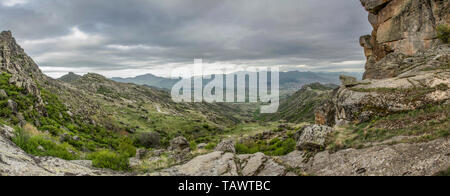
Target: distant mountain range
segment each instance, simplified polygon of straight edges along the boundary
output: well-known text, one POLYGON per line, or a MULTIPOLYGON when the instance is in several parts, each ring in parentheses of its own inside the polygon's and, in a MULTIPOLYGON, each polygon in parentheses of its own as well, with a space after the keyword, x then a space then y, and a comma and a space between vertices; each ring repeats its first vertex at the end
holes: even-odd
POLYGON ((134 77, 126 78, 117 77, 109 78, 112 80, 118 82, 127 83, 131 83, 140 85, 144 85, 158 88, 163 89, 171 89, 173 85, 174 85, 181 79, 168 78, 156 76, 152 74, 144 74, 146 75, 142 75, 134 77))
MULTIPOLYGON (((362 73, 350 72, 310 72, 290 71, 288 72, 280 72, 280 88, 281 94, 292 94, 301 89, 304 85, 313 83, 332 84, 340 84, 339 75, 347 75, 362 79, 362 73)), ((109 79, 117 82, 138 84, 139 85, 144 85, 158 88, 163 89, 171 89, 173 85, 177 83, 181 79, 169 78, 161 77, 150 74, 146 74, 138 76, 126 78, 114 77, 109 79)), ((208 82, 207 80, 204 82, 208 82)))

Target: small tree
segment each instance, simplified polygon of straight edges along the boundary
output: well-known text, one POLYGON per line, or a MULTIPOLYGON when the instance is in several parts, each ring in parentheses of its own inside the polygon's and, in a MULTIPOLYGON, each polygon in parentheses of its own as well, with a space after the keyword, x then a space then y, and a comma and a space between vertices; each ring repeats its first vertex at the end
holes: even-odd
POLYGON ((450 31, 450 27, 447 25, 442 24, 437 27, 437 35, 440 40, 444 43, 447 44, 449 43, 450 31))

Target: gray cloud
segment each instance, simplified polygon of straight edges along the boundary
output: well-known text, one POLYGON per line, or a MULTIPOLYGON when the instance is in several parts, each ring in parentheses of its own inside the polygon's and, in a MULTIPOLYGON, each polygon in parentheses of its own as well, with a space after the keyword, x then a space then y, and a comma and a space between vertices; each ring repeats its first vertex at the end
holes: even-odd
POLYGON ((55 76, 66 71, 85 72, 90 71, 102 73, 111 76, 121 76, 142 74, 145 70, 159 74, 169 74, 168 67, 174 67, 193 63, 193 58, 203 58, 208 62, 249 66, 283 65, 286 70, 301 69, 316 71, 355 71, 362 70, 364 57, 358 42, 359 36, 370 32, 370 27, 367 21, 367 14, 357 0, 245 0, 241 1, 229 0, 80 0, 73 1, 60 0, 0 0, 0 30, 12 30, 16 38, 29 54, 35 59, 45 72, 55 76))

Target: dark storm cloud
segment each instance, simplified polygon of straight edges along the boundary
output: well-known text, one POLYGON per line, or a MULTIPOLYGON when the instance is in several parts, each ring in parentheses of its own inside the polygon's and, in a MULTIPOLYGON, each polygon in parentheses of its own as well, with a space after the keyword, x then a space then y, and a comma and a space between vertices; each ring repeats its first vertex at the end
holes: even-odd
POLYGON ((47 73, 54 74, 66 71, 84 72, 93 71, 107 74, 132 75, 141 74, 143 69, 154 70, 162 74, 167 67, 174 67, 192 63, 194 58, 203 58, 207 61, 219 64, 233 64, 246 66, 273 65, 281 65, 287 69, 301 69, 323 71, 362 70, 364 56, 358 42, 359 36, 370 32, 367 15, 358 0, 218 0, 69 0, 0 0, 0 29, 12 30, 17 39, 47 73), (126 74, 120 70, 129 70, 126 74))

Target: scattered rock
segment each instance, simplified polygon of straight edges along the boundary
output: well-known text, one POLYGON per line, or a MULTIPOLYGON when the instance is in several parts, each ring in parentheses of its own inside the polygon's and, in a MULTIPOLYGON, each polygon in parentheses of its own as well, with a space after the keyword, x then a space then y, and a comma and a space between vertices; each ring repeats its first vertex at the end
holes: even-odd
POLYGON ((9 108, 15 115, 18 111, 18 104, 12 100, 10 98, 7 102, 9 108))
POLYGON ((236 142, 234 140, 230 139, 226 139, 222 141, 216 146, 215 151, 225 152, 229 152, 234 153, 236 152, 235 147, 236 142))
POLYGON ((302 150, 317 150, 324 149, 326 144, 326 140, 329 134, 334 131, 333 128, 327 126, 319 125, 314 125, 310 126, 305 127, 300 131, 301 133, 300 137, 297 143, 297 149, 302 150))
POLYGON ((0 89, 0 99, 4 99, 8 97, 7 93, 4 91, 6 90, 0 89))

